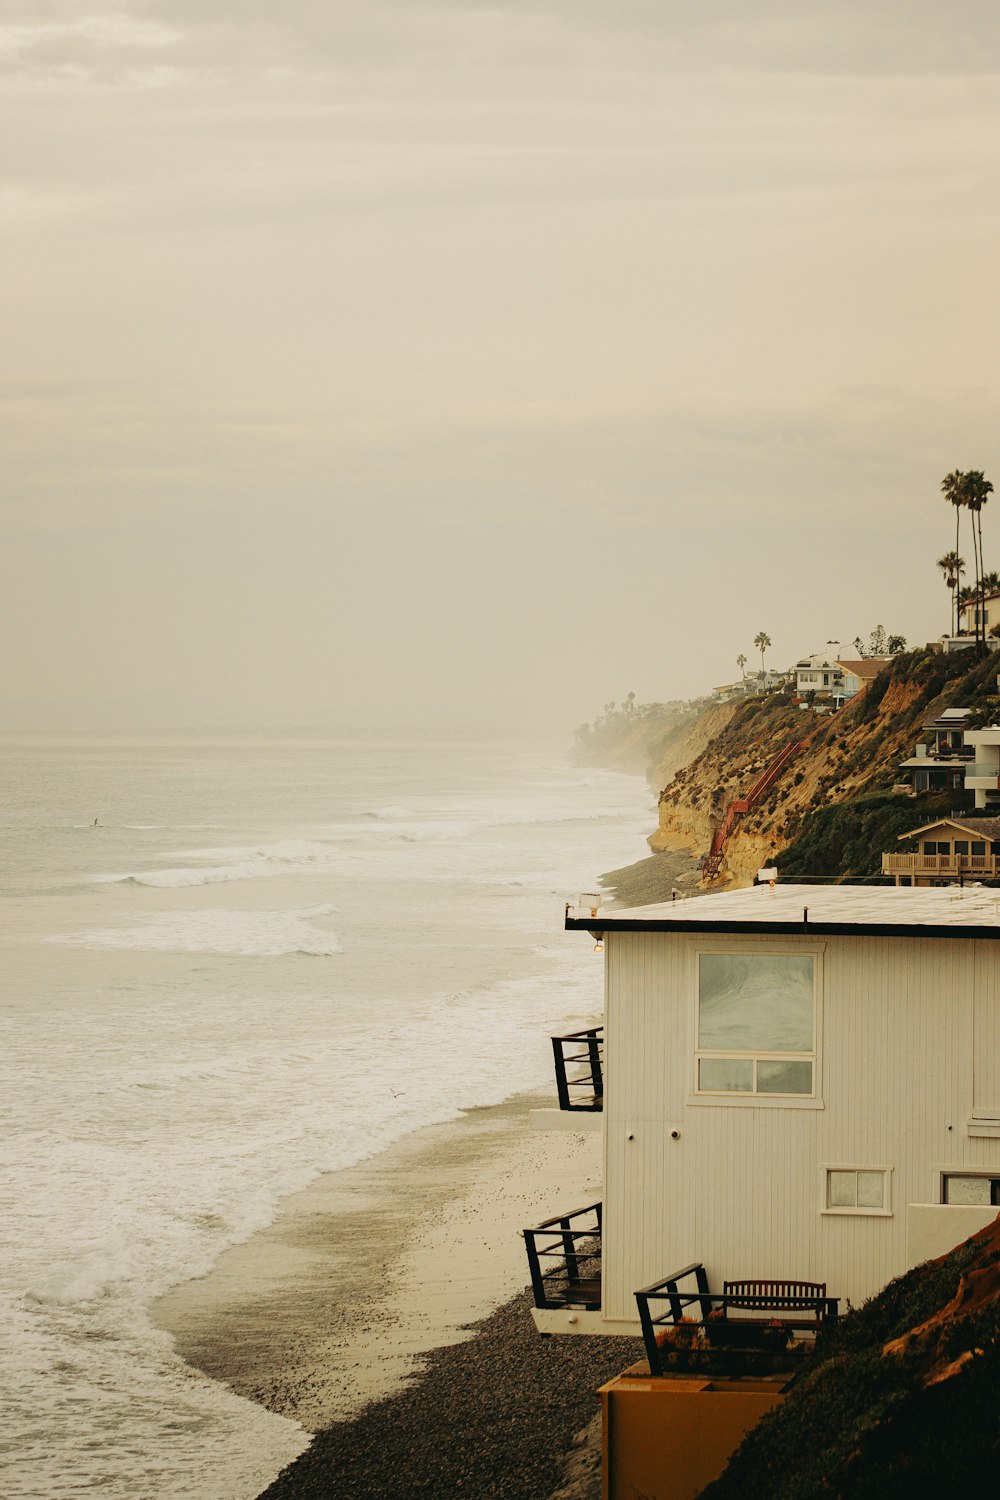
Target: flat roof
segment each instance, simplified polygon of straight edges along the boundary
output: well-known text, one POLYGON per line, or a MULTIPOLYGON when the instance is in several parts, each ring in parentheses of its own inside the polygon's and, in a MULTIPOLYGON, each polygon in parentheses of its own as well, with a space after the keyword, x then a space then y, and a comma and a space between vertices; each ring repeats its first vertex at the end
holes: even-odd
POLYGON ((1000 890, 973 885, 926 888, 779 884, 772 888, 764 885, 627 909, 598 910, 596 916, 584 909, 567 908, 565 928, 593 932, 642 931, 819 935, 934 936, 1000 938, 1000 890))

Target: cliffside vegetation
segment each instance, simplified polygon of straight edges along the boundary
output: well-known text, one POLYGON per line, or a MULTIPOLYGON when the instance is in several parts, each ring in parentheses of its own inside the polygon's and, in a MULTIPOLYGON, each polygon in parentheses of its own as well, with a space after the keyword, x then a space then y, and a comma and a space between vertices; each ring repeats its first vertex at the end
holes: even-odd
POLYGON ((653 850, 687 851, 694 859, 705 855, 731 801, 745 796, 754 782, 787 746, 796 745, 794 755, 759 803, 736 821, 726 844, 718 884, 748 884, 761 866, 776 861, 784 879, 814 876, 833 878, 878 874, 882 850, 894 848, 897 835, 930 815, 970 805, 963 791, 916 799, 891 791, 899 777, 899 763, 913 754, 923 723, 953 705, 975 709, 974 723, 988 723, 1000 714, 997 690, 998 657, 977 658, 971 652, 939 653, 920 651, 897 655, 864 692, 835 713, 819 716, 793 703, 790 689, 743 701, 699 753, 666 783, 660 797, 660 826, 650 840, 653 850))
POLYGON ((704 1500, 744 1500, 748 1496, 768 1496, 770 1500, 813 1500, 816 1495, 878 1500, 924 1495, 953 1496, 995 1493, 1000 1462, 1000 1423, 996 1398, 1000 1383, 1000 1221, 996 1221, 944 1257, 909 1271, 825 1333, 816 1354, 817 1366, 793 1388, 787 1399, 750 1432, 721 1476, 703 1492, 704 1500))

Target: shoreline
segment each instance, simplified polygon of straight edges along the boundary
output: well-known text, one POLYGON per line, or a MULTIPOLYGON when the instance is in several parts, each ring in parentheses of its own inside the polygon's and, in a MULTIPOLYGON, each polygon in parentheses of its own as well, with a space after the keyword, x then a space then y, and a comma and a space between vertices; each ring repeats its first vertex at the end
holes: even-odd
MULTIPOLYGON (((549 1085, 490 1106, 469 1108, 453 1121, 420 1128, 354 1168, 327 1174, 283 1201, 273 1223, 223 1253, 207 1275, 172 1289, 149 1309, 153 1323, 173 1336, 175 1351, 190 1365, 272 1412, 298 1422, 312 1440, 301 1455, 261 1492, 260 1500, 290 1500, 299 1496, 482 1496, 482 1500, 545 1500, 556 1491, 567 1500, 587 1500, 600 1493, 599 1434, 595 1442, 596 1387, 642 1353, 638 1343, 624 1338, 540 1338, 532 1325, 522 1228, 600 1197, 602 1169, 600 1131, 531 1131, 527 1111, 553 1104, 549 1085)), ((602 875, 601 884, 619 905, 641 905, 693 890, 699 876, 688 856, 656 854, 602 875)))
MULTIPOLYGON (((454 1121, 420 1129, 362 1164, 324 1177, 284 1201, 274 1223, 225 1252, 207 1276, 181 1284, 152 1305, 151 1319, 173 1336, 176 1351, 186 1362, 271 1411, 292 1419, 317 1437, 286 1472, 275 1495, 335 1494, 331 1477, 312 1479, 318 1450, 338 1469, 371 1428, 373 1410, 383 1425, 406 1424, 413 1409, 432 1428, 448 1421, 436 1393, 440 1372, 491 1359, 489 1340, 500 1338, 502 1370, 491 1373, 489 1384, 502 1383, 507 1427, 533 1431, 535 1418, 510 1388, 509 1365, 530 1385, 532 1368, 541 1380, 537 1417, 559 1409, 559 1448, 548 1453, 547 1427, 539 1436, 539 1454, 522 1454, 516 1463, 558 1477, 560 1457, 595 1412, 594 1388, 629 1357, 618 1339, 540 1339, 530 1318, 522 1228, 600 1196, 601 1135, 593 1131, 532 1131, 527 1110, 552 1104, 550 1087, 470 1111, 454 1121), (553 1402, 543 1393, 545 1368, 558 1369, 566 1388, 553 1402), (591 1343, 603 1346, 597 1359, 584 1351, 591 1343), (485 1340, 481 1353, 459 1352, 485 1340), (553 1345, 575 1346, 549 1357, 553 1345)), ((477 1450, 479 1419, 490 1422, 483 1407, 468 1419, 470 1444, 477 1450)), ((456 1373, 451 1402, 464 1400, 468 1374, 456 1373)), ((348 1493, 365 1494, 356 1464, 348 1493)), ((378 1494, 379 1471, 372 1470, 370 1494, 378 1494)), ((548 1495, 547 1489, 523 1491, 532 1500, 548 1495)), ((417 1487, 413 1495, 439 1493, 417 1487)), ((473 1494, 462 1480, 458 1493, 473 1494)))
POLYGON ((606 872, 599 877, 599 886, 610 893, 614 905, 621 908, 629 908, 671 901, 676 890, 678 897, 699 894, 700 866, 689 852, 680 851, 651 854, 629 865, 606 872))
POLYGON ((353 1419, 332 1424, 259 1496, 260 1500, 436 1500, 600 1500, 601 1478, 598 1387, 642 1355, 640 1339, 598 1336, 539 1337, 530 1318, 531 1294, 526 1289, 468 1330, 474 1337, 427 1353, 420 1378, 398 1394, 373 1403, 353 1419))

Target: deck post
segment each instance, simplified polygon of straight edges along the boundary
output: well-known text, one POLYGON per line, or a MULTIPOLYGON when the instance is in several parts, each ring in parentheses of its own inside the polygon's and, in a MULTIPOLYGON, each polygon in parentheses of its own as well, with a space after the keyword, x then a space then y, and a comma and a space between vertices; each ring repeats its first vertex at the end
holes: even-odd
POLYGON ((599 1043, 596 1030, 588 1032, 587 1039, 590 1069, 593 1082, 594 1100, 603 1100, 603 1078, 599 1043))
POLYGON ((566 1066, 565 1057, 562 1046, 563 1039, 559 1037, 552 1037, 557 1092, 560 1110, 565 1111, 570 1109, 569 1091, 566 1073, 566 1066))

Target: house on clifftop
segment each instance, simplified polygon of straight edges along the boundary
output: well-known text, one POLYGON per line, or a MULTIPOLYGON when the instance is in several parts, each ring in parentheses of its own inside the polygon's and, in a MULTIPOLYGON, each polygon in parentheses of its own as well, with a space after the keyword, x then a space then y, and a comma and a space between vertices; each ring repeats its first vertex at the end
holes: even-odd
POLYGON ((882 854, 882 873, 893 876, 897 886, 951 886, 963 879, 973 880, 1000 877, 1000 817, 967 817, 956 814, 940 818, 899 835, 899 841, 915 841, 916 847, 908 852, 882 854))

